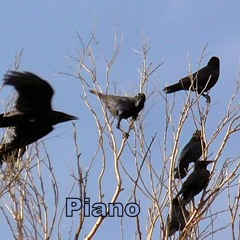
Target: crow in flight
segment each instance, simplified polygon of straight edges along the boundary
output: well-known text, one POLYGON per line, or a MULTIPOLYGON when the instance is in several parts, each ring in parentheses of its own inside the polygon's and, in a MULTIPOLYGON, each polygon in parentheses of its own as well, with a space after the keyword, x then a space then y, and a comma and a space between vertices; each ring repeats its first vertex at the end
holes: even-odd
POLYGON ((14 133, 11 142, 2 144, 0 148, 0 162, 12 151, 18 149, 25 149, 26 146, 45 136, 53 130, 53 125, 63 122, 78 119, 75 117, 62 112, 52 110, 51 101, 54 92, 51 86, 44 80, 32 73, 28 72, 24 72, 8 71, 4 78, 4 85, 10 85, 14 86, 18 93, 18 97, 16 101, 16 110, 5 114, 0 114, 0 127, 14 127, 14 133))
POLYGON ((208 184, 210 176, 210 172, 206 169, 207 165, 213 162, 214 161, 199 161, 195 163, 194 171, 191 173, 187 179, 183 184, 181 189, 176 196, 176 198, 180 195, 182 195, 181 205, 185 205, 189 203, 194 197, 195 195, 199 194, 202 190, 206 188, 208 184))
POLYGON ((170 220, 170 216, 168 216, 167 220, 167 224, 169 231, 169 237, 177 231, 182 231, 184 228, 189 218, 189 213, 185 208, 185 206, 180 206, 179 202, 177 198, 174 198, 172 202, 173 204, 172 208, 171 221, 170 220))
MULTIPOLYGON (((202 155, 201 132, 202 131, 197 130, 193 135, 189 142, 186 145, 183 149, 178 160, 178 166, 174 169, 175 171, 175 173, 174 177, 177 178, 183 179, 186 176, 188 171, 188 167, 191 162, 197 162, 201 156, 202 155)), ((203 142, 203 147, 205 147, 205 145, 203 142)))
POLYGON ((134 120, 138 117, 138 113, 143 109, 146 98, 145 94, 144 93, 140 93, 133 97, 120 96, 104 94, 98 92, 94 90, 90 90, 90 92, 98 96, 103 102, 106 106, 109 111, 113 116, 117 118, 117 123, 115 128, 120 129, 120 123, 122 119, 126 119, 130 117, 134 120))
POLYGON ((163 89, 167 94, 182 90, 187 90, 196 91, 207 99, 207 102, 210 102, 210 96, 208 95, 208 91, 215 85, 218 80, 220 72, 220 61, 218 57, 212 57, 209 61, 206 67, 203 68, 191 75, 181 79, 178 83, 168 86, 163 89))

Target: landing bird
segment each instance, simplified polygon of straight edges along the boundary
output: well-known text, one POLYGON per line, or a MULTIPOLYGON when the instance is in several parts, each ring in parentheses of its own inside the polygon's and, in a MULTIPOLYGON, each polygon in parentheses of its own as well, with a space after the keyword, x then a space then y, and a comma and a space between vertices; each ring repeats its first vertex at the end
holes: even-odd
POLYGON ((98 92, 94 90, 90 90, 90 92, 98 96, 103 102, 109 111, 113 116, 117 118, 117 123, 115 128, 120 129, 120 123, 122 119, 127 119, 131 116, 133 120, 136 120, 140 111, 143 109, 146 98, 145 94, 144 93, 140 93, 133 97, 120 96, 104 94, 98 92))
POLYGON ((52 110, 51 101, 54 92, 51 86, 44 80, 32 73, 28 72, 24 72, 8 71, 4 78, 4 85, 10 85, 14 86, 18 93, 18 97, 16 101, 16 110, 0 115, 0 127, 14 127, 14 132, 12 141, 1 145, 0 150, 0 159, 4 159, 11 151, 22 148, 23 150, 28 145, 45 136, 53 130, 53 125, 63 122, 77 119, 77 117, 61 112, 52 110))
POLYGON ((206 169, 207 165, 213 162, 214 161, 199 161, 195 163, 194 171, 191 173, 187 179, 183 184, 181 189, 176 196, 176 198, 181 195, 182 195, 181 205, 185 205, 189 203, 194 197, 207 187, 209 180, 210 176, 210 172, 206 169))
POLYGON ((167 221, 167 226, 169 230, 169 237, 177 231, 182 231, 184 228, 189 218, 189 213, 185 208, 185 206, 180 206, 179 202, 177 198, 174 198, 172 202, 173 204, 172 208, 171 221, 170 220, 170 216, 168 216, 167 221))
POLYGON ((220 61, 218 57, 212 57, 209 61, 206 67, 203 68, 199 70, 190 76, 185 77, 179 80, 179 82, 175 84, 168 86, 163 89, 167 94, 182 90, 188 90, 195 91, 203 96, 207 99, 207 103, 211 101, 210 97, 208 94, 209 90, 217 83, 219 77, 220 71, 220 61))
MULTIPOLYGON (((183 149, 178 160, 178 166, 173 170, 175 170, 175 174, 174 177, 177 178, 183 179, 187 174, 189 165, 192 162, 197 162, 201 156, 202 154, 202 146, 201 135, 201 131, 197 130, 192 136, 192 137, 190 140, 183 149)), ((205 145, 203 142, 203 147, 205 147, 205 145)))

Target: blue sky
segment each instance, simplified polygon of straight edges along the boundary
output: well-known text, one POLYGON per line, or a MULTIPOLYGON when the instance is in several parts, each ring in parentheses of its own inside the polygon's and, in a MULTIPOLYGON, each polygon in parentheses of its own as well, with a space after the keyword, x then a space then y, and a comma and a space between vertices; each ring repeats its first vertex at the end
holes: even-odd
MULTIPOLYGON (((149 88, 153 90, 156 86, 160 90, 167 84, 171 84, 188 74, 188 63, 190 59, 193 72, 199 67, 199 63, 203 49, 207 45, 206 56, 201 63, 201 67, 205 66, 211 56, 218 56, 221 61, 221 75, 216 87, 211 92, 213 108, 207 126, 207 136, 211 135, 224 113, 235 86, 240 56, 240 30, 239 26, 240 12, 240 2, 236 0, 229 2, 223 0, 203 2, 199 1, 112 1, 106 0, 100 1, 84 0, 60 1, 45 1, 28 0, 23 1, 0 1, 0 27, 1 31, 0 44, 0 76, 3 76, 8 69, 13 67, 16 55, 23 50, 20 66, 21 71, 31 71, 48 80, 55 90, 53 101, 53 108, 80 117, 76 124, 79 137, 78 141, 83 158, 83 168, 88 166, 92 150, 91 146, 96 146, 94 120, 85 105, 81 100, 82 88, 80 80, 55 73, 64 72, 72 74, 77 74, 77 63, 71 60, 71 56, 77 57, 77 51, 81 48, 77 33, 87 42, 90 37, 92 28, 96 22, 95 35, 104 53, 110 58, 114 47, 114 34, 123 39, 123 46, 111 73, 111 81, 117 81, 118 92, 134 94, 139 91, 139 75, 137 69, 142 67, 141 56, 133 50, 142 50, 143 36, 147 39, 150 47, 149 58, 156 66, 160 61, 164 63, 149 81, 149 88)), ((76 167, 72 135, 73 131, 71 123, 57 125, 55 130, 44 139, 61 188, 62 198, 68 193, 72 182, 71 173, 76 167)), ((146 109, 156 102, 146 120, 147 127, 146 132, 149 142, 154 133, 158 132, 156 146, 153 147, 156 167, 161 169, 161 165, 156 164, 160 155, 165 120, 163 99, 158 95, 154 95, 146 105, 146 109)), ((95 239, 109 239, 109 227, 119 235, 119 219, 106 220, 95 239)), ((194 129, 194 124, 190 123, 183 131, 181 149, 188 140, 194 129)), ((177 122, 179 112, 183 103, 183 92, 175 96, 178 101, 176 108, 174 121, 177 122)), ((104 66, 98 70, 99 81, 104 89, 106 83, 104 66)), ((237 146, 233 144, 227 151, 223 153, 225 157, 238 155, 237 146)), ((12 88, 6 86, 0 93, 1 102, 5 100, 6 96, 12 92, 12 88)), ((63 236, 67 236, 70 224, 69 219, 65 219, 66 223, 63 227, 63 236)), ((0 236, 8 236, 9 229, 0 227, 0 236)), ((125 239, 133 239, 133 234, 130 230, 126 232, 125 239)), ((91 102, 98 103, 96 98, 90 97, 91 102)), ((131 185, 127 181, 125 187, 130 189, 131 185)), ((96 178, 89 183, 94 187, 96 178)), ((169 95, 169 100, 173 99, 173 95, 169 95)), ((145 202, 146 210, 149 203, 145 202)), ((4 219, 1 219, 1 227, 4 219)), ((103 62, 99 61, 100 67, 103 62)))

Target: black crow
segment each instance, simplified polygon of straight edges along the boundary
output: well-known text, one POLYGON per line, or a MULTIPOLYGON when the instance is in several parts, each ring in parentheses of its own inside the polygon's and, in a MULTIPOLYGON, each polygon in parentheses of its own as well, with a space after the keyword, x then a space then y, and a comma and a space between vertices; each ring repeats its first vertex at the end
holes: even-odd
MULTIPOLYGON (((192 136, 192 137, 190 140, 183 149, 178 160, 178 165, 175 169, 175 173, 174 177, 177 178, 183 179, 187 174, 188 170, 188 167, 191 162, 197 162, 201 156, 202 154, 202 150, 201 131, 199 131, 197 130, 192 136)), ((205 144, 203 144, 203 147, 205 147, 205 144)))
POLYGON ((220 72, 220 61, 218 57, 212 57, 209 61, 206 67, 203 68, 199 70, 190 76, 181 79, 178 83, 168 86, 163 89, 166 93, 171 93, 182 90, 188 90, 195 91, 202 95, 206 98, 209 103, 210 101, 210 96, 208 95, 208 91, 215 85, 218 80, 220 72))
POLYGON ((170 222, 170 218, 168 215, 167 221, 167 225, 169 233, 169 237, 177 231, 182 231, 184 228, 189 218, 189 213, 185 208, 185 206, 180 206, 179 202, 177 198, 174 198, 172 202, 172 209, 171 220, 170 222))
POLYGON ((146 98, 146 97, 144 93, 140 93, 133 97, 120 96, 104 94, 98 92, 94 90, 90 90, 90 92, 98 96, 104 103, 109 111, 113 116, 117 118, 117 123, 115 128, 120 129, 120 123, 122 119, 126 119, 130 117, 134 120, 138 117, 138 113, 143 109, 146 98))
POLYGON ((11 142, 7 143, 1 145, 0 150, 1 158, 4 158, 4 155, 15 149, 24 148, 25 146, 30 144, 45 136, 53 130, 53 125, 63 122, 78 119, 75 117, 62 112, 52 110, 51 101, 54 92, 49 83, 32 73, 28 72, 24 72, 8 71, 4 78, 4 85, 10 85, 14 86, 18 93, 18 97, 16 103, 16 110, 5 114, 0 114, 0 127, 14 127, 14 133, 11 142))
POLYGON ((195 195, 199 194, 202 190, 206 188, 208 184, 210 176, 210 172, 206 169, 207 165, 213 162, 214 161, 199 161, 195 163, 194 171, 191 173, 187 179, 183 184, 181 189, 176 196, 176 198, 180 195, 182 195, 181 205, 185 205, 189 203, 194 197, 195 195))

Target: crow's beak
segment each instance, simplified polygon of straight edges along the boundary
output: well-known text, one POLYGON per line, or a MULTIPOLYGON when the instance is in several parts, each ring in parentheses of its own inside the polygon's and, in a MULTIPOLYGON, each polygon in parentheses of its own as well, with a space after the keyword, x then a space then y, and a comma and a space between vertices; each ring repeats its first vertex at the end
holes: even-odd
POLYGON ((69 120, 78 120, 78 118, 74 116, 69 115, 69 120))

